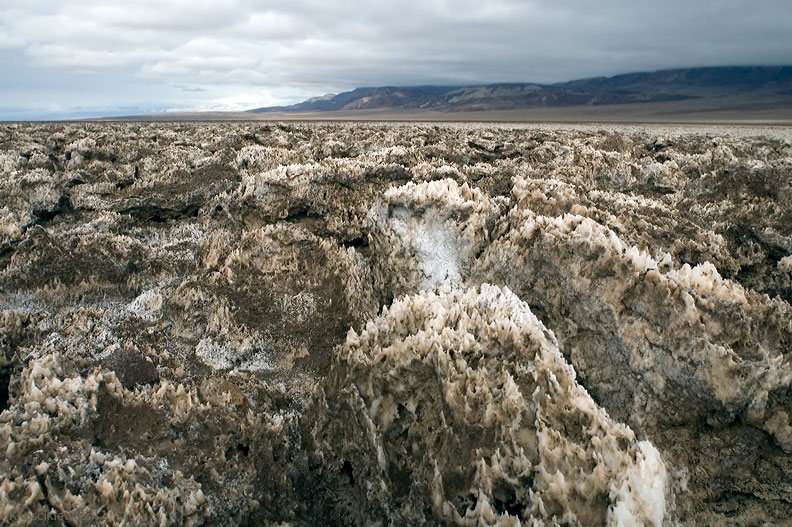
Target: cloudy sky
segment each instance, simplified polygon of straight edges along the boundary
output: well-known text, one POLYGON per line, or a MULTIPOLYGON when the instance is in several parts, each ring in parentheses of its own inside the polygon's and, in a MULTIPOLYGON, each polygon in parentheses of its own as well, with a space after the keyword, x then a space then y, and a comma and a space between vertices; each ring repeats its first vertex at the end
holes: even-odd
POLYGON ((39 119, 168 111, 237 110, 297 102, 316 95, 374 85, 469 84, 513 81, 554 82, 594 76, 686 66, 761 64, 789 64, 792 60, 792 0, 551 0, 410 0, 398 2, 303 0, 4 0, 0 1, 0 119, 39 119))

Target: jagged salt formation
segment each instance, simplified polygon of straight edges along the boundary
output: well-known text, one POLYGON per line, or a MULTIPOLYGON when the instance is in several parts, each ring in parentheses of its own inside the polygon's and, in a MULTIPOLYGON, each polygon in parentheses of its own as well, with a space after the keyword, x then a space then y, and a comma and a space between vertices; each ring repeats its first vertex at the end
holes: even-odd
POLYGON ((117 124, 4 125, 0 129, 0 451, 0 508, 5 522, 22 526, 50 515, 54 523, 101 524, 124 518, 131 524, 271 525, 445 523, 597 525, 601 524, 732 525, 781 524, 792 516, 790 367, 792 278, 792 148, 788 129, 630 129, 383 124, 117 124))
MULTIPOLYGON (((565 348, 579 371, 585 371, 589 385, 602 398, 616 397, 610 403, 621 418, 650 429, 658 425, 651 420, 661 418, 660 425, 672 425, 678 412, 687 419, 695 415, 730 421, 743 411, 746 418, 759 425, 774 414, 765 415, 768 395, 789 385, 792 373, 783 353, 791 346, 792 320, 788 304, 768 299, 721 277, 715 267, 706 261, 696 266, 676 265, 669 253, 661 253, 657 260, 638 247, 625 244, 614 231, 587 217, 561 211, 552 216, 537 215, 532 206, 537 195, 525 181, 517 180, 513 189, 516 206, 497 229, 504 233, 490 245, 480 261, 477 276, 494 276, 494 282, 507 284, 531 304, 541 305, 548 321, 559 330, 565 348), (691 386, 693 393, 681 397, 677 390, 667 389, 666 384, 691 386)), ((556 196, 553 188, 545 187, 538 198, 543 204, 556 196)), ((778 438, 788 449, 785 437, 778 438)))
POLYGON ((323 388, 325 393, 312 434, 328 471, 325 488, 337 497, 338 522, 366 523, 369 518, 386 518, 390 524, 418 524, 435 520, 460 525, 518 525, 530 518, 531 524, 612 525, 662 525, 665 507, 666 470, 657 450, 648 441, 638 442, 628 428, 612 421, 575 380, 575 373, 559 352, 554 336, 510 290, 482 284, 480 289, 457 289, 444 293, 423 292, 397 300, 359 334, 350 333, 323 388))

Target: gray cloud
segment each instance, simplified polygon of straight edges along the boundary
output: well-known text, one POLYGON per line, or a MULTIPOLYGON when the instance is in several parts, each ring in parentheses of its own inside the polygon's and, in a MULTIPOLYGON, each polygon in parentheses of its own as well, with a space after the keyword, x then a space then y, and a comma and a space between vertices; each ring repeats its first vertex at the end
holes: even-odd
POLYGON ((788 63, 792 54, 789 26, 792 22, 792 3, 787 0, 701 2, 674 0, 659 2, 609 0, 553 2, 522 0, 434 0, 391 2, 373 6, 363 0, 337 3, 309 0, 235 0, 224 2, 205 0, 72 1, 30 0, 13 8, 0 7, 0 62, 9 74, 0 84, 3 103, 1 118, 52 107, 40 115, 119 108, 244 109, 240 105, 289 103, 313 95, 367 85, 483 83, 503 81, 549 82, 632 71, 704 65, 788 63), (184 85, 202 89, 184 92, 184 85))
POLYGON ((178 88, 182 91, 185 92, 204 92, 208 91, 205 88, 179 85, 174 86, 178 88))

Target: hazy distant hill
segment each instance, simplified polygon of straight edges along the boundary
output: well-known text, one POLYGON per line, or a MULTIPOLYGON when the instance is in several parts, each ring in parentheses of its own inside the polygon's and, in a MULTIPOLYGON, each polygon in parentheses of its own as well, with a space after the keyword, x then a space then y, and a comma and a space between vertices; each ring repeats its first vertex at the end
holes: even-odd
POLYGON ((728 97, 742 96, 755 101, 757 97, 773 101, 792 102, 792 66, 716 67, 680 69, 624 74, 611 77, 600 77, 546 85, 531 83, 506 83, 476 86, 369 87, 315 98, 290 106, 260 108, 249 111, 256 113, 287 113, 393 109, 399 110, 466 111, 481 111, 592 105, 604 105, 677 101, 700 98, 713 99, 728 97))

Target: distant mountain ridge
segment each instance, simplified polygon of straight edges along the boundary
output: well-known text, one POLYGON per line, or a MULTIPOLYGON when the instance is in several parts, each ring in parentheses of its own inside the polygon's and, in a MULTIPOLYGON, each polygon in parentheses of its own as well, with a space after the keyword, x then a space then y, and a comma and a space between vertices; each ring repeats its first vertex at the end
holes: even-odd
POLYGON ((792 98, 792 66, 735 66, 690 68, 631 73, 607 77, 598 77, 551 84, 525 83, 503 83, 469 86, 364 87, 341 93, 315 97, 294 105, 252 109, 251 113, 289 113, 368 110, 385 110, 480 111, 591 105, 602 105, 678 101, 697 98, 711 98, 757 94, 792 98))

